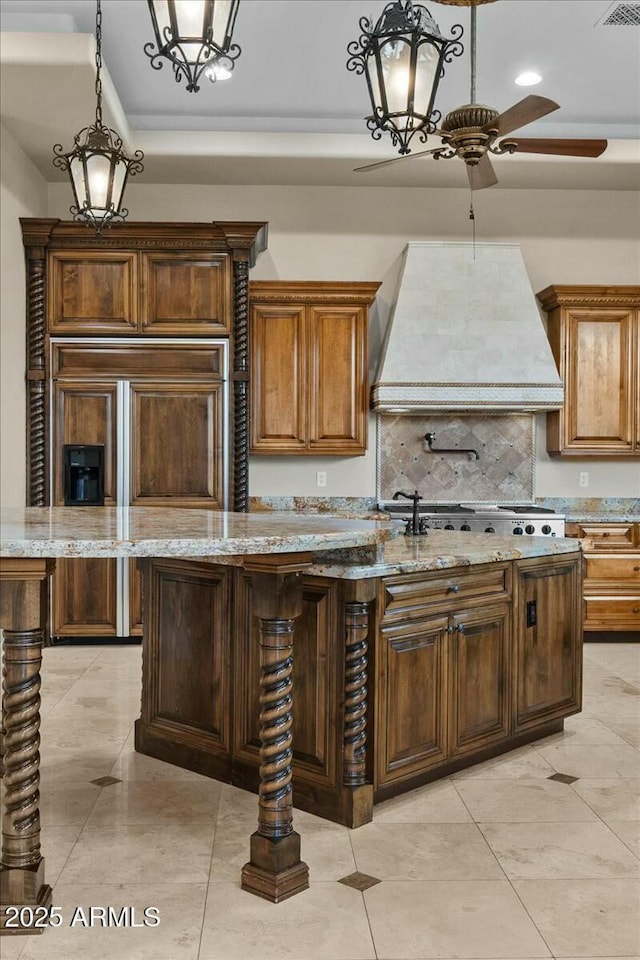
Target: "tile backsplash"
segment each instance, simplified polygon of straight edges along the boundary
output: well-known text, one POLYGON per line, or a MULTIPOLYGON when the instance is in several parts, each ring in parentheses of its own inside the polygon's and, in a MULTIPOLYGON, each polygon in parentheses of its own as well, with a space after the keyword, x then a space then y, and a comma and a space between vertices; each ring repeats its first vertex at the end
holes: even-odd
POLYGON ((531 502, 534 497, 535 437, 535 414, 483 415, 446 415, 422 416, 382 415, 378 417, 378 492, 380 500, 388 500, 399 489, 409 492, 417 489, 424 500, 434 502, 482 501, 487 502, 531 502), (478 461, 469 453, 438 453, 438 448, 475 449, 479 455, 478 461), (424 437, 427 431, 435 434, 432 453, 424 437))

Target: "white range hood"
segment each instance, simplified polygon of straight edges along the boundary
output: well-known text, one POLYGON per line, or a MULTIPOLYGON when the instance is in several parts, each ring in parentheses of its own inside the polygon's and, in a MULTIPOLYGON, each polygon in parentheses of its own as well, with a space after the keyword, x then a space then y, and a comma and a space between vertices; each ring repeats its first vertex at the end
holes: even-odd
POLYGON ((372 406, 375 411, 393 413, 430 411, 528 411, 557 409, 563 402, 563 388, 541 320, 518 244, 442 242, 410 242, 407 246, 397 296, 387 334, 379 372, 372 391, 372 406))

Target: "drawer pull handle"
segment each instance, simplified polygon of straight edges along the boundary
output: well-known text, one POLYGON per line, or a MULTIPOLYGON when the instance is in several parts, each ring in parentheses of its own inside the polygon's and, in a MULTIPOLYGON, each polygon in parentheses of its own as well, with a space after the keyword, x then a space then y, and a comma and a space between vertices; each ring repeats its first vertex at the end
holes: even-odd
POLYGON ((636 572, 640 572, 640 566, 636 565, 633 567, 633 571, 636 572))
POLYGON ((464 634, 465 632, 465 628, 463 624, 461 624, 457 626, 457 629, 459 633, 464 634))
POLYGON ((457 584, 452 584, 447 588, 447 592, 449 593, 458 594, 460 589, 459 585, 457 584))
POLYGON ((607 533, 606 531, 602 533, 603 538, 604 537, 608 537, 610 535, 608 531, 607 533))

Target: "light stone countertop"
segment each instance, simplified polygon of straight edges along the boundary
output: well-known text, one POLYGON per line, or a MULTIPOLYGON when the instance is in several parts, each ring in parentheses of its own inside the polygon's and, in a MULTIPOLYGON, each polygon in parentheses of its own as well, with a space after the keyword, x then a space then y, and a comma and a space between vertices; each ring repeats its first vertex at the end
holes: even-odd
POLYGON ((344 562, 338 554, 316 559, 305 574, 352 580, 399 574, 422 572, 488 563, 579 552, 581 548, 579 540, 566 538, 497 536, 492 534, 452 531, 432 530, 427 536, 408 537, 403 535, 377 547, 377 560, 350 561, 345 557, 344 562))
POLYGON ((155 557, 210 558, 276 553, 292 553, 376 545, 398 533, 394 524, 355 519, 347 519, 286 513, 251 514, 223 512, 199 509, 131 507, 63 507, 4 508, 0 514, 0 558, 55 557, 155 557))

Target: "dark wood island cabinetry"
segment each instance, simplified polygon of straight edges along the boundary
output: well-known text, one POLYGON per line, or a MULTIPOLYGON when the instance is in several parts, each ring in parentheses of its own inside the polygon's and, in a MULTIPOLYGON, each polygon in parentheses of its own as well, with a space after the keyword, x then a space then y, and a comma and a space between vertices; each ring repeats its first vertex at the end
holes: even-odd
MULTIPOLYGON (((297 627, 293 687, 296 712, 293 771, 296 806, 355 828, 371 819, 374 803, 562 728, 563 719, 581 708, 581 554, 567 541, 505 549, 492 537, 433 533, 421 547, 401 537, 384 547, 385 559, 351 570, 317 564, 303 575, 303 612, 297 627), (447 562, 454 542, 460 565, 433 570, 439 544, 447 542, 447 562), (513 557, 492 562, 473 562, 463 551, 481 556, 513 557), (414 561, 396 563, 411 550, 414 561)), ((233 567, 203 562, 144 560, 146 632, 141 716, 135 728, 138 751, 255 791, 258 786, 259 749, 258 626, 251 609, 250 573, 233 567)))

